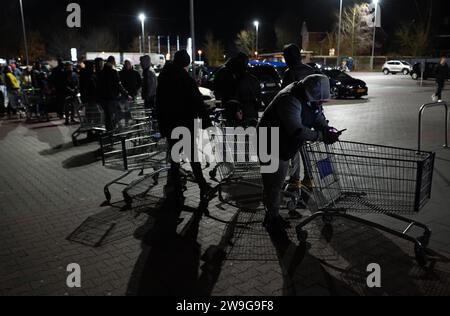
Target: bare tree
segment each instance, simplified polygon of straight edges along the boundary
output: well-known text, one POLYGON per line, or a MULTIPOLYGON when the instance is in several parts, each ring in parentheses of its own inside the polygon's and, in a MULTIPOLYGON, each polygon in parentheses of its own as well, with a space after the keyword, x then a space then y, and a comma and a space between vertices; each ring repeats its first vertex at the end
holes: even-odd
POLYGON ((430 44, 433 9, 433 0, 431 0, 427 8, 422 8, 416 0, 414 2, 418 12, 419 19, 408 23, 403 23, 395 34, 396 43, 397 41, 399 48, 398 54, 413 56, 423 56, 426 54, 430 44))
POLYGON ((81 49, 82 38, 78 32, 73 30, 68 31, 66 30, 57 30, 52 33, 49 39, 48 52, 55 57, 59 57, 67 59, 70 57, 70 49, 73 48, 81 49))
POLYGON ((252 56, 255 51, 255 44, 256 46, 255 39, 256 41, 255 33, 251 31, 246 30, 242 30, 239 34, 238 32, 237 38, 235 42, 236 47, 239 51, 244 53, 248 55, 248 56, 252 56))
MULTIPOLYGON (((361 55, 369 53, 372 41, 373 28, 369 27, 367 22, 368 4, 356 4, 353 6, 343 9, 341 29, 341 54, 350 56, 361 55)), ((337 22, 333 31, 329 36, 329 40, 330 48, 336 48, 337 42, 339 23, 337 22)), ((336 17, 337 21, 339 21, 339 16, 337 12, 336 17)))
MULTIPOLYGON (((31 31, 28 36, 28 47, 30 62, 32 62, 47 57, 47 53, 45 43, 43 38, 40 32, 38 31, 31 31)), ((24 56, 24 47, 23 44, 20 51, 20 55, 24 56)))
POLYGON ((218 40, 216 40, 211 32, 208 32, 206 36, 206 41, 204 45, 205 47, 205 53, 208 60, 209 65, 213 67, 216 67, 221 65, 224 61, 224 47, 222 43, 218 40))

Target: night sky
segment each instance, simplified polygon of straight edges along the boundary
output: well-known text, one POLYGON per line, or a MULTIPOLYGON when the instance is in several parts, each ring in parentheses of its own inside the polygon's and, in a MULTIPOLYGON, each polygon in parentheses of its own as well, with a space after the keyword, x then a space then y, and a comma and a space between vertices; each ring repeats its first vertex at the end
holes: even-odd
MULTIPOLYGON (((267 50, 273 49, 275 38, 274 28, 278 24, 286 24, 299 32, 302 21, 306 21, 310 31, 329 31, 334 24, 333 18, 339 6, 339 0, 233 0, 226 1, 196 0, 196 28, 199 47, 203 43, 205 34, 209 31, 224 42, 227 48, 232 47, 236 35, 240 30, 252 27, 253 20, 258 19, 261 23, 261 46, 267 50)), ((149 18, 145 28, 151 35, 180 35, 184 40, 189 34, 189 21, 188 0, 123 0, 119 1, 93 0, 79 0, 82 10, 82 33, 86 34, 99 27, 106 27, 116 36, 123 50, 140 33, 140 24, 136 17, 139 12, 145 12, 149 18)), ((70 32, 65 25, 66 14, 65 9, 66 5, 75 0, 23 0, 26 19, 27 30, 38 30, 45 38, 56 30, 70 32)), ((19 45, 21 38, 20 18, 18 0, 2 0, 0 18, 0 34, 2 41, 1 54, 5 54, 19 45)), ((410 21, 416 19, 418 14, 413 0, 382 0, 382 12, 383 30, 387 35, 392 34, 401 21, 410 21)), ((448 0, 435 0, 436 15, 443 11, 448 0)), ((431 0, 416 0, 421 4, 426 4, 431 0)), ((345 5, 356 1, 344 0, 345 5)))

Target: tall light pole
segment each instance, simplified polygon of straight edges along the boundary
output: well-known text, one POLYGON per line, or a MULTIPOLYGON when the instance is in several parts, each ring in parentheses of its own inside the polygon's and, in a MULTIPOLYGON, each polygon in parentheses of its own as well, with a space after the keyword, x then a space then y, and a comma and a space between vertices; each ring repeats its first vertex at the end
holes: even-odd
POLYGON ((338 67, 339 65, 340 56, 341 38, 342 20, 343 2, 343 0, 340 0, 340 9, 339 18, 338 37, 337 54, 337 59, 336 63, 338 67))
POLYGON ((27 67, 29 64, 29 59, 28 46, 26 33, 24 17, 22 0, 19 0, 21 15, 23 32, 24 40, 24 44, 26 61, 27 67))
POLYGON ((193 66, 192 72, 194 79, 196 79, 195 62, 194 63, 196 51, 195 32, 195 23, 194 4, 194 0, 190 0, 190 29, 192 44, 192 49, 191 53, 192 59, 192 68, 193 66))
POLYGON ((139 53, 143 54, 145 47, 145 30, 144 25, 146 18, 145 14, 141 13, 138 17, 141 22, 142 35, 141 52, 139 53))
POLYGON ((259 21, 254 21, 254 25, 256 30, 256 40, 255 51, 255 55, 257 58, 259 47, 259 25, 260 25, 259 21))
POLYGON ((371 69, 373 72, 374 68, 374 64, 375 48, 376 34, 377 22, 378 8, 378 4, 379 0, 373 0, 373 3, 375 7, 375 15, 373 31, 373 41, 372 48, 371 65, 371 69))

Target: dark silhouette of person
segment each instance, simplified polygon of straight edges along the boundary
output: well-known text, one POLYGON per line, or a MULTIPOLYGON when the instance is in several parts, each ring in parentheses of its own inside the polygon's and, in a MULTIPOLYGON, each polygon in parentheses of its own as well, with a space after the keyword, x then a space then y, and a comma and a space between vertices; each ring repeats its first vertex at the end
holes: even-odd
POLYGON ((129 60, 124 61, 124 67, 122 71, 120 71, 120 79, 123 86, 133 98, 134 99, 136 99, 139 90, 142 86, 142 79, 138 71, 135 70, 133 66, 129 60))
POLYGON ((113 131, 116 126, 116 118, 118 111, 120 96, 131 98, 127 90, 122 86, 119 75, 115 67, 115 60, 113 56, 110 56, 103 68, 97 75, 97 86, 99 99, 105 115, 105 126, 107 131, 113 131))
MULTIPOLYGON (((167 189, 175 191, 178 196, 182 197, 182 188, 180 174, 180 161, 171 155, 172 149, 179 140, 171 138, 173 130, 179 127, 185 127, 190 131, 192 140, 190 140, 193 151, 197 150, 196 141, 193 136, 194 132, 196 119, 202 119, 205 127, 211 126, 211 124, 203 98, 194 79, 189 76, 188 70, 191 60, 189 55, 186 50, 176 52, 173 62, 166 64, 158 79, 158 83, 156 99, 156 108, 161 135, 168 140, 168 153, 171 166, 167 189)), ((205 179, 202 170, 200 162, 196 162, 193 153, 185 153, 191 162, 191 166, 196 180, 200 188, 201 199, 203 200, 207 198, 210 188, 205 179)))
POLYGON ((146 55, 140 58, 140 62, 143 70, 142 90, 141 92, 145 107, 149 109, 154 108, 155 104, 155 100, 157 91, 157 83, 158 83, 156 75, 152 67, 151 60, 150 56, 146 55))

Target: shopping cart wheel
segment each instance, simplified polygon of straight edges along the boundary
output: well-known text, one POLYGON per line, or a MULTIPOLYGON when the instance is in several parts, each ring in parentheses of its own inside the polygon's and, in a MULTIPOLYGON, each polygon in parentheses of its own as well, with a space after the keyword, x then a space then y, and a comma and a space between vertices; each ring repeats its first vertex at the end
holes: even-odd
POLYGON ((308 238, 308 232, 299 227, 296 227, 296 232, 298 241, 301 243, 306 243, 306 242, 308 238))
POLYGON ((428 261, 426 251, 424 247, 417 244, 415 246, 415 257, 417 262, 419 266, 423 268, 426 267, 428 261))

